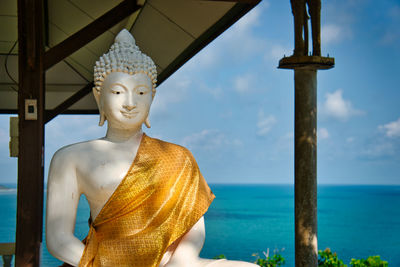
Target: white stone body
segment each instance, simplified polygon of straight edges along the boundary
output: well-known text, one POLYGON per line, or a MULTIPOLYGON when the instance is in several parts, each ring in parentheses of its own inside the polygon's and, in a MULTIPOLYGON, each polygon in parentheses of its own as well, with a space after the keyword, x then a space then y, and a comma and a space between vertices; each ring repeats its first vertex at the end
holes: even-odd
MULTIPOLYGON (((101 121, 108 120, 106 137, 74 144, 62 148, 54 154, 50 167, 48 180, 46 226, 46 239, 49 252, 58 259, 77 267, 84 251, 84 244, 74 236, 74 230, 78 203, 81 195, 85 195, 90 206, 91 218, 94 220, 126 174, 136 155, 142 136, 142 124, 146 122, 153 98, 152 93, 152 82, 148 75, 143 73, 129 74, 121 72, 112 72, 105 78, 100 91, 95 88, 93 92, 97 102, 101 116, 101 121)), ((250 263, 224 260, 211 260, 198 258, 205 239, 205 229, 203 216, 182 239, 173 246, 169 247, 161 262, 159 267, 216 266, 229 266, 233 267, 258 266, 250 263)))

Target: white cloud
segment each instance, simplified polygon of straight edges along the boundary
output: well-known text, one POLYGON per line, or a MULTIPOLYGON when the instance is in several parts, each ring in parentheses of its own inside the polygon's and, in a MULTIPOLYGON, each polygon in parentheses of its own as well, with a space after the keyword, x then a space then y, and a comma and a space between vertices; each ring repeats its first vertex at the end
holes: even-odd
POLYGON ((394 121, 378 127, 381 130, 385 131, 385 135, 389 137, 400 137, 400 118, 396 121, 394 121))
MULTIPOLYGON (((219 37, 208 45, 184 65, 182 69, 178 72, 179 74, 186 73, 191 80, 194 88, 209 94, 218 100, 224 93, 226 85, 222 83, 226 75, 226 70, 227 66, 236 66, 233 68, 242 68, 240 67, 250 68, 254 65, 250 61, 260 54, 264 56, 267 45, 265 38, 259 36, 256 27, 261 24, 261 19, 264 12, 268 7, 268 2, 263 1, 244 16, 237 22, 228 29, 219 37), (212 81, 212 84, 208 84, 207 81, 212 81)), ((233 88, 239 91, 244 89, 244 80, 237 80, 237 88, 233 88)), ((158 114, 161 108, 155 107, 154 113, 158 114)), ((230 85, 235 85, 233 78, 230 85)), ((156 107, 159 104, 154 103, 156 107)), ((170 79, 176 75, 175 73, 170 79)))
POLYGON ((331 43, 334 43, 339 41, 341 37, 341 29, 338 25, 330 24, 328 25, 326 25, 322 26, 321 33, 321 38, 322 44, 327 45, 331 43))
POLYGON ((241 93, 245 93, 251 91, 251 90, 253 86, 253 82, 255 79, 255 77, 253 75, 249 74, 244 74, 246 75, 238 76, 234 79, 234 88, 236 92, 241 93))
POLYGON ((266 136, 270 131, 277 121, 275 117, 276 116, 270 115, 266 116, 262 110, 260 110, 258 116, 257 129, 257 133, 255 133, 259 136, 266 136))
POLYGON ((363 114, 363 112, 359 110, 355 109, 350 101, 343 98, 343 90, 339 89, 332 93, 327 93, 325 96, 325 102, 323 103, 321 112, 323 114, 336 119, 344 121, 352 116, 359 115, 363 114))
POLYGON ((389 30, 385 32, 381 38, 380 43, 384 45, 389 45, 395 43, 399 38, 400 40, 400 33, 398 32, 394 32, 390 30, 389 30))
POLYGON ((201 69, 219 68, 222 66, 226 66, 227 62, 232 61, 236 63, 246 61, 252 56, 263 51, 266 47, 265 40, 256 36, 254 33, 253 28, 261 24, 260 19, 264 12, 268 7, 268 2, 263 1, 244 16, 237 22, 220 36, 201 51, 191 60, 186 64, 188 69, 198 72, 201 69))
POLYGON ((396 120, 383 125, 378 126, 379 130, 384 133, 384 136, 377 136, 372 139, 365 145, 366 149, 363 153, 366 156, 370 158, 374 158, 389 157, 398 156, 400 151, 400 144, 399 140, 400 134, 400 117, 396 120))
POLYGON ((269 51, 269 54, 267 54, 267 59, 269 59, 269 58, 277 62, 274 62, 276 65, 279 59, 280 60, 283 56, 287 56, 292 54, 292 50, 279 44, 276 44, 272 45, 269 51))
POLYGON ((223 94, 223 89, 219 86, 214 87, 210 87, 205 83, 198 83, 197 85, 199 90, 205 92, 209 94, 216 99, 219 99, 223 94))
POLYGON ((8 143, 10 138, 8 133, 6 129, 0 128, 0 144, 3 144, 8 143))
POLYGON ((182 101, 186 98, 187 92, 191 84, 191 80, 180 72, 172 76, 161 85, 157 90, 150 112, 150 116, 158 116, 166 113, 170 105, 178 103, 182 101))
POLYGON ((283 155, 287 153, 291 153, 291 155, 293 154, 294 144, 294 132, 288 132, 280 136, 276 142, 276 154, 283 155))
POLYGON ((390 8, 389 12, 389 16, 393 19, 398 20, 400 20, 400 6, 398 5, 396 5, 391 8, 390 8))
POLYGON ((267 2, 261 4, 257 6, 248 13, 243 17, 236 23, 225 33, 221 37, 223 44, 221 47, 222 51, 226 51, 231 55, 238 56, 242 58, 246 58, 247 56, 258 52, 263 49, 264 49, 265 41, 257 37, 252 33, 252 29, 258 25, 260 25, 260 17, 265 11, 268 6, 267 2), (225 48, 230 48, 228 50, 225 48))
POLYGON ((15 117, 15 115, 12 116, 8 115, 0 115, 0 144, 2 148, 7 148, 8 151, 8 146, 10 139, 10 131, 9 127, 10 123, 10 117, 15 117))
POLYGON ((227 119, 232 118, 233 114, 232 110, 227 110, 229 111, 225 111, 220 114, 219 117, 223 119, 227 119))
POLYGON ((381 37, 380 42, 381 44, 386 45, 397 44, 397 41, 400 40, 400 31, 398 26, 400 22, 400 6, 396 5, 389 9, 388 16, 387 15, 388 20, 385 24, 385 30, 382 31, 383 33, 381 37))
POLYGON ((106 125, 102 127, 98 127, 98 116, 82 115, 68 115, 66 116, 62 115, 57 117, 50 122, 46 125, 46 141, 49 146, 50 150, 58 149, 63 146, 78 142, 85 141, 102 137, 105 135, 106 125))
POLYGON ((323 47, 327 45, 336 44, 334 43, 339 43, 342 41, 351 37, 351 31, 347 24, 347 26, 342 26, 338 24, 327 24, 322 26, 321 31, 321 42, 323 47))
POLYGON ((349 1, 342 1, 339 9, 336 1, 326 1, 323 8, 324 10, 324 19, 325 23, 321 24, 321 38, 322 48, 328 45, 336 44, 353 37, 353 26, 357 20, 358 11, 360 7, 364 5, 365 0, 353 0, 349 1))
POLYGON ((218 130, 212 129, 205 129, 200 132, 191 134, 191 135, 184 137, 182 141, 182 145, 191 149, 214 150, 221 148, 221 146, 239 146, 243 143, 238 139, 230 140, 225 134, 218 130))
POLYGON ((269 3, 265 2, 263 6, 261 8, 261 5, 253 9, 243 17, 233 26, 236 31, 239 32, 246 32, 252 27, 259 24, 259 19, 262 13, 263 9, 265 9, 269 7, 269 3))
POLYGON ((203 49, 184 65, 183 68, 193 71, 201 69, 206 69, 218 63, 220 54, 218 46, 216 46, 214 42, 213 42, 203 49))
POLYGON ((375 157, 379 157, 390 156, 395 154, 395 148, 393 143, 387 142, 382 142, 382 141, 375 144, 369 146, 363 153, 365 156, 375 158, 375 157))
POLYGON ((330 135, 327 129, 325 128, 319 128, 317 134, 318 140, 322 140, 327 139, 331 136, 330 135))

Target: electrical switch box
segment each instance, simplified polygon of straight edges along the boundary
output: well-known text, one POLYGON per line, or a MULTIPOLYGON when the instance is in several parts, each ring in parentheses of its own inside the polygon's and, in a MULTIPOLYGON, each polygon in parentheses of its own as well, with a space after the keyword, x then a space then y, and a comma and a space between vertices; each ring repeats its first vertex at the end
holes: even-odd
POLYGON ((37 100, 35 99, 25 99, 25 120, 37 120, 37 100))

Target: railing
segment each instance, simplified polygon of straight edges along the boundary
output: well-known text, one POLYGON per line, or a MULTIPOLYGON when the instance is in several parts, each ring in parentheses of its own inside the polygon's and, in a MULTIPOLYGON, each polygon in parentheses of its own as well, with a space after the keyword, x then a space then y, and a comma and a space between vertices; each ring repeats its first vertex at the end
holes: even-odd
POLYGON ((3 260, 3 266, 6 267, 11 267, 11 263, 13 256, 15 253, 15 243, 0 243, 0 255, 2 256, 3 260))

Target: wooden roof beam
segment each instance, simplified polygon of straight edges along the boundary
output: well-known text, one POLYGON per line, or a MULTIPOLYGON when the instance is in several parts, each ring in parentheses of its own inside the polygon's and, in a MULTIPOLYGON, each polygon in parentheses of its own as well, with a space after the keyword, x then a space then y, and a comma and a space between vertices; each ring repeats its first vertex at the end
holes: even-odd
POLYGON ((118 23, 142 7, 143 6, 137 4, 136 0, 125 0, 115 7, 100 17, 77 32, 47 51, 44 56, 44 69, 46 70, 78 50, 118 23))
MULTIPOLYGON (((201 50, 215 39, 242 17, 254 7, 254 5, 258 4, 261 0, 254 0, 251 5, 246 3, 237 3, 223 16, 213 25, 194 41, 161 72, 158 76, 157 80, 158 80, 157 84, 158 86, 174 73, 177 70, 201 50)), ((228 0, 226 1, 239 2, 246 2, 247 0, 228 0)), ((218 1, 216 0, 205 0, 208 1, 218 1)))
POLYGON ((90 83, 89 83, 70 97, 60 104, 55 108, 46 112, 45 115, 45 124, 47 123, 57 116, 65 111, 74 104, 80 100, 91 92, 93 87, 94 87, 94 83, 92 82, 90 83))
POLYGON ((246 4, 256 5, 261 1, 259 0, 201 0, 203 1, 220 2, 232 2, 246 4))

